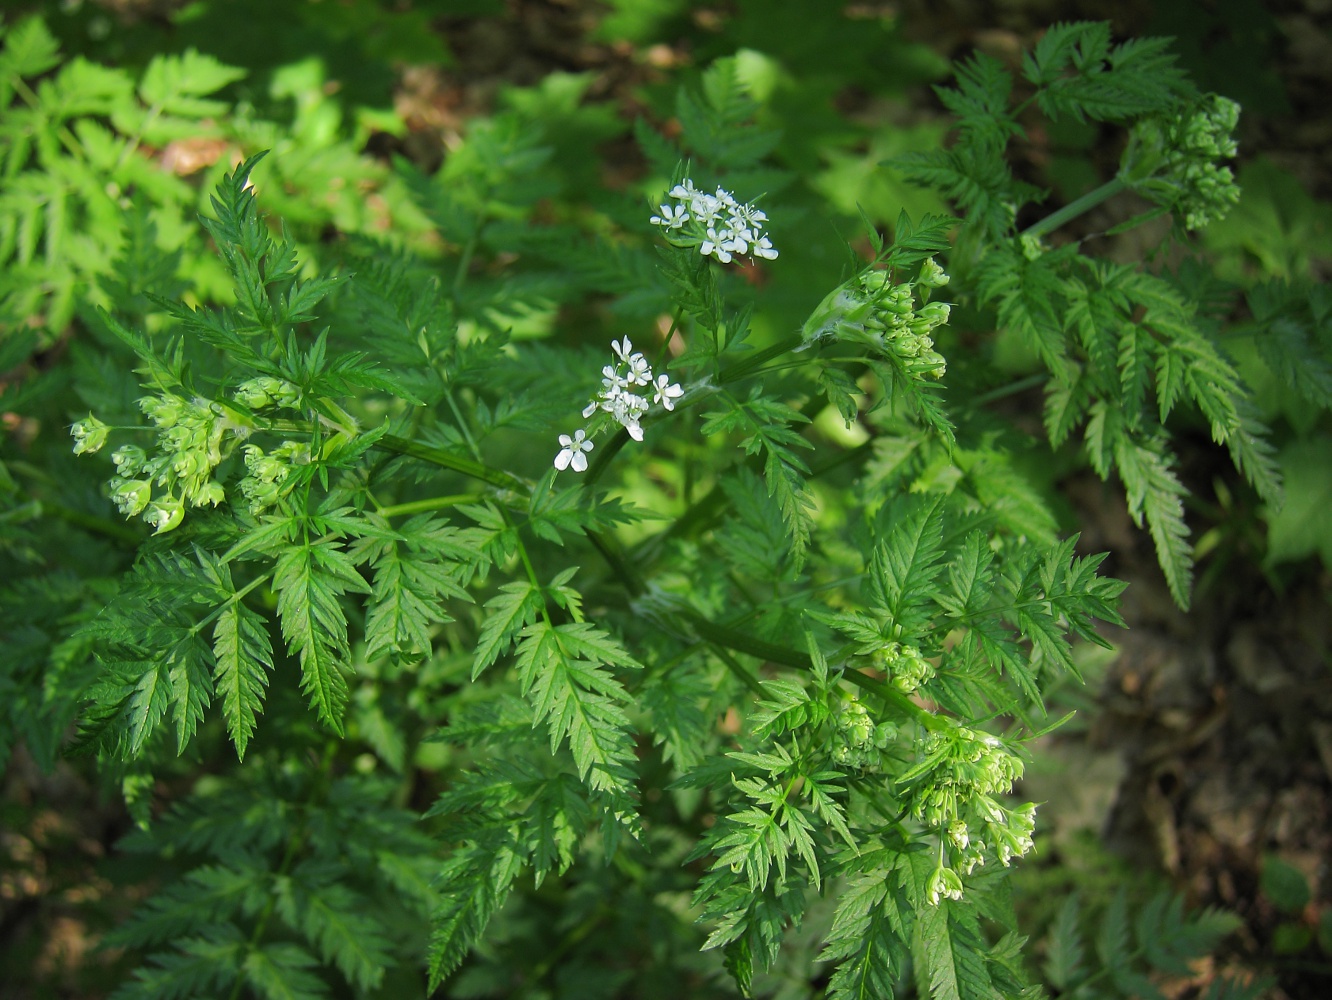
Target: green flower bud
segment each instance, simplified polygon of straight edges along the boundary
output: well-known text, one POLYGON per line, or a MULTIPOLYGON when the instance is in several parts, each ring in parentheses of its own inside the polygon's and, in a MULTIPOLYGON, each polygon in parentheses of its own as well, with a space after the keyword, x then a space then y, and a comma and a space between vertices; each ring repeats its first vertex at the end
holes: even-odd
POLYGON ((191 503, 195 506, 202 506, 206 503, 212 506, 216 506, 225 500, 225 491, 219 483, 213 480, 193 492, 190 497, 191 503))
POLYGON ((944 898, 960 900, 963 894, 963 887, 960 877, 951 869, 941 865, 936 869, 927 886, 927 892, 931 905, 937 905, 944 898))
POLYGON ((111 498, 122 515, 127 518, 135 516, 142 512, 151 498, 151 487, 149 481, 112 478, 111 483, 111 498))
POLYGON ((116 466, 118 474, 125 477, 133 476, 142 471, 148 461, 143 448, 133 445, 124 445, 112 452, 112 459, 116 466))
POLYGON ((931 330, 947 323, 951 310, 950 304, 942 302, 929 302, 918 310, 917 315, 928 322, 931 330))
POLYGON ((183 520, 184 509, 183 500, 173 496, 168 496, 162 500, 150 503, 143 517, 147 522, 155 527, 155 534, 162 534, 176 528, 183 520))
POLYGON ((77 455, 82 454, 90 454, 98 452, 106 442, 109 431, 108 427, 94 416, 90 414, 89 416, 77 422, 71 426, 71 435, 74 439, 73 453, 77 455))
POLYGON ((950 276, 944 272, 941 266, 936 263, 933 257, 927 259, 922 265, 918 280, 919 284, 928 288, 942 287, 948 284, 950 280, 950 276))
POLYGON ((159 397, 144 397, 139 400, 140 409, 160 428, 170 428, 176 424, 187 404, 184 399, 170 394, 159 397))

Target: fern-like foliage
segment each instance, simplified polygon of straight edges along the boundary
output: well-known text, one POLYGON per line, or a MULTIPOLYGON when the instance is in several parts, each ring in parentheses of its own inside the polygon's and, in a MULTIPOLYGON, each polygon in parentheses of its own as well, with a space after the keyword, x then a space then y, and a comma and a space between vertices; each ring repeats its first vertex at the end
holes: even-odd
MULTIPOLYGON (((1087 920, 1079 894, 1070 894, 1058 912, 1045 942, 1044 972, 1049 983, 1064 996, 1161 998, 1168 977, 1192 975, 1191 963, 1213 950, 1220 941, 1238 928, 1239 920, 1232 914, 1212 909, 1186 911, 1182 897, 1161 891, 1131 914, 1126 895, 1121 890, 1093 920, 1087 920)), ((1210 998, 1255 998, 1265 995, 1272 983, 1264 978, 1241 979, 1223 975, 1213 978, 1204 995, 1210 998)))
MULTIPOLYGON (((915 165, 954 194, 964 217, 903 215, 843 272, 801 290, 808 318, 755 307, 788 274, 777 140, 751 55, 715 61, 675 102, 679 130, 635 129, 649 164, 730 234, 684 233, 596 183, 592 145, 629 132, 607 107, 587 105, 588 79, 561 76, 506 94, 504 110, 468 123, 435 173, 404 165, 396 177, 437 231, 422 256, 404 239, 329 239, 313 254, 260 209, 286 195, 284 151, 218 170, 202 223, 220 261, 188 293, 145 208, 128 217, 120 278, 80 304, 74 377, 93 412, 43 416, 45 428, 73 420, 60 460, 85 484, 61 516, 103 544, 77 543, 91 573, 45 573, 38 510, 2 478, 4 557, 27 566, 0 600, 6 623, 33 609, 0 680, 18 710, 42 704, 49 759, 75 716, 78 747, 120 782, 140 830, 123 845, 153 858, 162 885, 108 941, 138 960, 119 997, 584 994, 711 995, 728 974, 743 995, 771 993, 772 976, 843 999, 915 994, 946 1000, 1022 996, 1031 989, 1005 872, 1034 847, 1036 805, 1011 800, 1029 741, 1052 726, 1044 704, 1052 683, 1077 673, 1079 643, 1107 644, 1122 586, 1059 531, 1039 476, 1026 474, 1025 437, 985 408, 986 363, 953 328, 955 311, 1013 328, 1048 370, 1046 424, 1054 442, 1082 439, 1093 467, 1124 480, 1130 512, 1154 534, 1176 597, 1187 595, 1189 547, 1167 424, 1194 411, 1255 481, 1274 491, 1274 466, 1238 375, 1182 281, 1021 238, 1014 214, 1040 194, 1015 182, 1005 152, 1026 118, 1014 103, 1027 85, 1045 112, 1117 123, 1166 112, 1187 90, 1160 44, 1111 46, 1103 26, 1054 28, 1017 82, 994 60, 974 58, 940 97, 960 119, 956 145, 915 165), (964 250, 951 277, 942 266, 960 231, 964 250)), ((151 66, 131 96, 169 116, 199 115, 227 72, 184 57, 151 66)), ((1142 939, 1159 940, 1166 964, 1213 942, 1218 921, 1144 909, 1142 939)), ((8 85, 55 69, 39 31, 18 28, 8 85)), ((1105 960, 1138 960, 1112 932, 1105 960)), ((27 405, 45 389, 37 376, 13 390, 27 405)), ((1068 960, 1066 983, 1092 983, 1068 960)))
MULTIPOLYGON (((945 194, 967 213, 979 249, 974 276, 978 298, 995 311, 999 325, 1020 339, 1049 371, 1044 420, 1051 444, 1058 447, 1083 427, 1086 453, 1099 476, 1119 475, 1134 522, 1149 529, 1170 591, 1182 608, 1190 602, 1193 558, 1182 504, 1186 491, 1175 472, 1166 420, 1182 402, 1197 408, 1210 426, 1213 440, 1228 447, 1236 467, 1266 501, 1280 505, 1281 487, 1275 454, 1231 360, 1226 357, 1208 323, 1198 320, 1198 306, 1169 275, 1089 257, 1075 244, 1049 248, 1039 239, 1079 205, 1018 233, 1017 212, 1042 194, 1013 180, 1006 156, 1008 139, 1019 134, 1012 76, 995 59, 979 56, 958 68, 956 87, 940 89, 941 100, 957 117, 957 140, 950 149, 898 160, 906 175, 945 194)), ((1113 44, 1105 23, 1075 23, 1052 26, 1023 62, 1023 78, 1032 90, 1025 103, 1033 102, 1052 120, 1065 117, 1129 124, 1165 117, 1188 118, 1199 99, 1162 38, 1113 44)), ((1137 186, 1151 198, 1151 177, 1141 163, 1127 161, 1119 177, 1086 197, 1087 207, 1122 189, 1137 186)), ((1162 161, 1154 166, 1159 173, 1171 169, 1162 161)))

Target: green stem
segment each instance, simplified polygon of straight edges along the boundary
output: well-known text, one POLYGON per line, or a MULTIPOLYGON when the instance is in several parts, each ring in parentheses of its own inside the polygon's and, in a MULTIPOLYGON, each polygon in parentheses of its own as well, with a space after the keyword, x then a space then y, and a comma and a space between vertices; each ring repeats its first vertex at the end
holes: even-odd
MULTIPOLYGON (((812 672, 814 664, 808 655, 786 646, 780 646, 713 622, 694 611, 686 609, 682 613, 700 637, 712 643, 774 663, 812 672)), ((914 719, 927 729, 936 730, 947 728, 950 723, 913 702, 909 697, 884 683, 854 670, 843 670, 841 677, 849 682, 876 695, 914 719)))
POLYGON ((143 540, 142 533, 111 519, 76 510, 50 500, 38 500, 41 512, 51 514, 73 525, 122 541, 137 543, 143 540))
POLYGON ((1049 378, 1048 373, 1036 373, 990 391, 972 399, 969 404, 974 407, 980 407, 1004 398, 1020 393, 1036 386, 1044 384, 1049 378))
POLYGON ((1024 230, 1022 236, 1040 237, 1052 232, 1110 198, 1128 189, 1129 185, 1118 177, 1115 177, 1024 230))
POLYGON ((479 241, 479 237, 484 227, 484 222, 479 218, 463 249, 454 278, 451 291, 452 300, 456 306, 468 273, 470 265, 479 241))
MULTIPOLYGON (((540 605, 542 616, 548 626, 553 629, 554 624, 544 597, 544 592, 519 531, 514 528, 514 536, 515 546, 531 586, 543 595, 540 605)), ((506 526, 513 528, 512 522, 506 510, 501 509, 501 514, 506 526)))
POLYGON ((484 499, 480 493, 450 495, 433 497, 379 508, 376 512, 384 517, 388 518, 442 509, 464 503, 475 503, 484 499))
POLYGON ((760 698, 765 698, 766 694, 760 682, 735 659, 726 648, 716 643, 708 643, 712 649, 734 676, 760 698))
POLYGON ((530 495, 531 489, 529 485, 509 474, 444 450, 392 435, 385 435, 376 442, 375 447, 422 460, 463 474, 498 487, 513 490, 524 496, 530 495))
POLYGON ((737 381, 749 375, 768 361, 801 346, 804 342, 803 337, 797 334, 789 336, 750 354, 742 361, 732 364, 721 370, 717 380, 721 384, 737 381))

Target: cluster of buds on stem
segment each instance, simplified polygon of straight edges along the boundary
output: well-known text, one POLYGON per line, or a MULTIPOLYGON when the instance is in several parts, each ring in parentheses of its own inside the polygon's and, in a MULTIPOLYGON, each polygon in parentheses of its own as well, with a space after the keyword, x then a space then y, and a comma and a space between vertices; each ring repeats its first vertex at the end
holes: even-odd
POLYGON ((879 765, 882 754, 898 737, 898 726, 892 721, 876 722, 864 704, 853 695, 844 697, 835 718, 836 737, 831 757, 836 764, 864 770, 873 769, 879 765))
POLYGON ((933 731, 924 737, 918 748, 923 759, 900 780, 911 787, 908 798, 911 814, 940 836, 941 862, 931 886, 932 903, 943 897, 960 898, 961 881, 955 870, 942 862, 949 856, 956 867, 968 874, 992 856, 1005 866, 1032 848, 1036 805, 1028 803, 1014 809, 1004 805, 996 798, 1011 792, 1014 781, 1022 776, 1022 761, 997 738, 960 726, 933 731))
MULTIPOLYGON (((643 354, 635 351, 629 338, 611 342, 615 361, 602 368, 602 387, 581 413, 584 419, 590 419, 602 413, 623 427, 635 441, 644 440, 640 421, 655 405, 673 411, 675 400, 683 395, 684 390, 665 374, 654 375, 651 365, 643 354)), ((595 447, 587 430, 577 429, 573 435, 561 434, 558 439, 561 447, 554 461, 555 468, 561 471, 570 468, 579 473, 588 468, 587 454, 595 447)))
POLYGON ((659 214, 651 216, 649 222, 661 228, 668 242, 678 247, 697 247, 701 255, 714 257, 722 263, 730 263, 734 258, 748 255, 769 260, 778 258, 778 253, 762 230, 768 216, 752 204, 739 202, 731 193, 720 187, 712 194, 698 190, 687 177, 669 192, 670 202, 660 205, 659 214))
POLYGON ((924 262, 915 280, 893 284, 890 272, 868 269, 861 272, 829 294, 806 321, 802 334, 806 343, 828 340, 867 344, 879 353, 894 355, 910 374, 941 379, 946 369, 946 361, 934 348, 933 332, 948 322, 951 307, 945 302, 929 301, 934 290, 947 285, 950 278, 932 257, 924 262))
MULTIPOLYGON (((276 407, 299 408, 301 393, 297 386, 285 380, 263 375, 243 382, 233 392, 234 405, 198 397, 190 399, 168 392, 139 399, 139 407, 155 426, 157 447, 151 454, 139 445, 125 444, 111 454, 117 471, 109 482, 110 497, 124 517, 140 516, 160 534, 180 526, 187 507, 217 506, 227 495, 215 476, 217 468, 256 427, 247 413, 276 407)), ((268 455, 254 445, 247 446, 245 458, 249 475, 238 484, 253 513, 258 513, 281 498, 291 466, 310 463, 309 446, 287 441, 268 455)), ((110 428, 91 415, 71 426, 75 454, 94 453, 105 445, 110 428)))
POLYGON ((1199 104, 1169 116, 1146 119, 1135 126, 1120 174, 1138 191, 1172 211, 1190 229, 1199 229, 1225 216, 1239 200, 1240 192, 1230 168, 1216 162, 1233 158, 1238 150, 1233 134, 1239 119, 1240 105, 1226 98, 1212 93, 1199 104))
POLYGON ((874 666, 889 675, 894 686, 904 693, 910 694, 935 676, 934 667, 915 646, 892 642, 873 651, 871 657, 874 666))
POLYGON ((244 446, 244 458, 248 475, 240 480, 238 486, 248 502, 251 513, 257 515, 276 504, 286 492, 285 484, 293 467, 297 465, 308 465, 312 459, 308 443, 286 441, 267 454, 258 446, 251 444, 244 446))
MULTIPOLYGON (((234 421, 232 411, 216 402, 200 398, 187 399, 171 393, 139 399, 139 406, 157 428, 158 449, 151 457, 143 448, 128 444, 117 449, 112 456, 117 471, 109 483, 110 497, 125 517, 141 516, 160 534, 180 525, 186 506, 218 505, 226 496, 222 487, 213 477, 213 472, 237 440, 249 433, 249 426, 234 421)), ((95 452, 106 442, 108 428, 92 416, 72 427, 76 454, 95 452)))

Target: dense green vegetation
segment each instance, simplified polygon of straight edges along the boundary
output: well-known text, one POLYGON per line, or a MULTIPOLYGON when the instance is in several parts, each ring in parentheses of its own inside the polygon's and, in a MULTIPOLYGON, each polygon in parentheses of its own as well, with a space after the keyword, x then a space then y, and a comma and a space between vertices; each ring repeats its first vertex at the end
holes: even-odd
MULTIPOLYGON (((1276 587, 1332 563, 1332 299, 1314 277, 1328 251, 1327 210, 1287 174, 1237 148, 1242 103, 1280 99, 1263 71, 1218 83, 1188 38, 1116 38, 1109 23, 1057 23, 1022 53, 969 52, 951 65, 880 10, 742 0, 719 12, 678 0, 631 0, 543 13, 546 37, 505 35, 538 8, 477 2, 259 4, 199 2, 137 19, 94 4, 54 5, 7 17, 0 43, 0 400, 2 404, 0 752, 10 765, 77 776, 128 818, 79 925, 101 947, 63 978, 15 949, 0 971, 30 995, 199 996, 864 997, 1152 996, 1195 971, 1241 921, 1142 881, 1112 892, 1102 857, 1044 908, 1014 894, 1010 876, 1039 841, 1040 809, 1012 796, 1040 739, 1066 723, 1086 666, 1117 639, 1123 584, 1084 548, 1060 479, 1086 469, 1118 491, 1180 610, 1235 565, 1257 566, 1276 587), (1218 485, 1208 498, 1179 469, 1200 454, 1218 485), (470 91, 462 81, 485 61, 515 64, 470 91), (602 70, 566 68, 591 49, 602 70)), ((1289 917, 1291 955, 1328 946, 1299 916, 1300 873, 1273 861, 1265 891, 1289 917)), ((1229 968, 1192 983, 1206 997, 1261 997, 1271 980, 1229 968)), ((44 803, 14 799, 5 811, 24 830, 44 803)))

